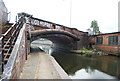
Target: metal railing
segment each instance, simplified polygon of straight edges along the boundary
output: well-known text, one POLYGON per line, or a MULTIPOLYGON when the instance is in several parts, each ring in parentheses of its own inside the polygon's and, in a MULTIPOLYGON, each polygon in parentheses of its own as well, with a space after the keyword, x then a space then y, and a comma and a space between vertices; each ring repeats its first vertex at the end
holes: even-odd
POLYGON ((16 41, 11 53, 11 55, 5 67, 4 66, 4 71, 2 75, 1 80, 6 79, 17 79, 19 77, 20 73, 22 70, 23 65, 25 61, 27 52, 26 49, 27 46, 25 45, 27 44, 26 41, 27 41, 26 38, 26 33, 25 35, 26 31, 25 30, 26 24, 23 24, 22 28, 21 28, 16 41))
POLYGON ((4 70, 4 68, 7 63, 7 61, 8 61, 12 51, 14 45, 16 41, 19 34, 21 27, 22 29, 23 23, 21 22, 19 23, 15 23, 17 24, 12 25, 12 27, 10 27, 4 35, 3 33, 0 39, 1 47, 0 53, 1 57, 1 68, 0 66, 2 73, 1 71, 1 75, 4 70))

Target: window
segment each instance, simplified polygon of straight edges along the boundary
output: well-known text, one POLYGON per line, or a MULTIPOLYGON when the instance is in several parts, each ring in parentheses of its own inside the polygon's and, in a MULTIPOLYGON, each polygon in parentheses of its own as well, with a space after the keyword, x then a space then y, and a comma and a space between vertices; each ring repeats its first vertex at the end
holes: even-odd
POLYGON ((97 37, 97 41, 96 39, 97 44, 102 44, 103 42, 103 37, 97 37))
POLYGON ((118 36, 109 36, 109 45, 117 45, 118 43, 118 36))

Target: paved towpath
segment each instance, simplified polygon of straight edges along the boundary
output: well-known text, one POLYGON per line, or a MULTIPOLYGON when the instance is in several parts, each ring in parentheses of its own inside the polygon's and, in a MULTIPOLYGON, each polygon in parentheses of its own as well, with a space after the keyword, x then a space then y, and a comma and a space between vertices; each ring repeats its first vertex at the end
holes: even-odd
POLYGON ((60 75, 58 73, 54 67, 53 63, 52 63, 50 58, 53 58, 51 56, 46 53, 41 51, 41 53, 39 49, 40 48, 34 48, 32 53, 28 56, 28 60, 26 61, 24 65, 23 70, 21 73, 20 79, 61 79, 60 75))

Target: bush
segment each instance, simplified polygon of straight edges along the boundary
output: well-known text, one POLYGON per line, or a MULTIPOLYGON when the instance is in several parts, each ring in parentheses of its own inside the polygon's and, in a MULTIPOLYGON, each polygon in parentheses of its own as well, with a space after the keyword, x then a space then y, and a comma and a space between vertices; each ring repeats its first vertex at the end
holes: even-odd
POLYGON ((82 55, 84 56, 91 57, 92 55, 87 53, 85 54, 82 55))
POLYGON ((84 47, 79 50, 85 51, 88 51, 88 49, 84 47))

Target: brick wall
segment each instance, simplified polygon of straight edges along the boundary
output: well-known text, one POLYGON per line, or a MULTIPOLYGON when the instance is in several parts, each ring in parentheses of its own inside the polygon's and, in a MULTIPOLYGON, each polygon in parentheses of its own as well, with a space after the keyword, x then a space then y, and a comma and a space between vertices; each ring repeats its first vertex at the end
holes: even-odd
POLYGON ((105 51, 107 53, 118 53, 118 47, 116 46, 110 46, 100 45, 96 45, 96 47, 98 50, 105 51))
POLYGON ((88 33, 86 32, 80 31, 76 29, 73 28, 72 31, 73 34, 77 36, 80 40, 81 41, 77 41, 75 44, 77 45, 77 48, 78 50, 84 47, 87 47, 88 45, 88 33))
POLYGON ((114 33, 104 34, 93 36, 94 37, 89 37, 90 43, 95 43, 95 48, 99 50, 104 51, 108 53, 119 53, 120 52, 119 48, 120 50, 120 33, 118 32, 114 33), (118 36, 118 45, 109 45, 109 36, 118 36), (97 44, 96 42, 96 38, 99 37, 103 37, 103 43, 101 44, 97 44))

